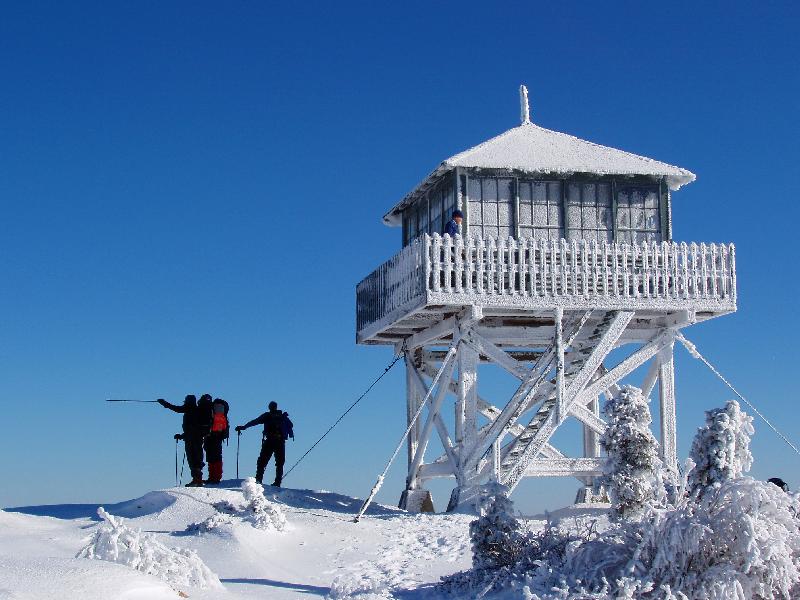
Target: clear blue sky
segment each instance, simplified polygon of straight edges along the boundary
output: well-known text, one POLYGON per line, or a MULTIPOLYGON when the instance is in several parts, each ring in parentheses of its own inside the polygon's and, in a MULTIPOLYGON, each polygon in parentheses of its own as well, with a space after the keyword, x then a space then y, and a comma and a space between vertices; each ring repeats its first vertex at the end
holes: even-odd
MULTIPOLYGON (((793 440, 800 441, 796 386, 797 299, 799 50, 796 3, 572 3, 557 9, 553 3, 302 3, 132 2, 128 3, 4 3, 0 17, 0 283, 0 393, 3 403, 1 506, 127 499, 172 482, 177 416, 154 405, 106 405, 107 396, 180 399, 187 393, 209 392, 230 399, 234 423, 255 417, 272 398, 291 413, 299 440, 288 447, 290 465, 390 360, 391 350, 354 344, 354 287, 359 280, 398 249, 401 232, 381 225, 381 214, 446 157, 518 124, 518 84, 528 84, 535 123, 690 168, 699 180, 674 195, 674 236, 685 241, 734 241, 738 250, 740 311, 687 333, 793 440)), ((398 368, 292 476, 286 484, 366 495, 404 427, 403 375, 398 368)), ((705 409, 722 404, 731 394, 680 349, 677 366, 680 455, 684 457, 705 409)), ((784 476, 794 490, 800 483, 797 456, 757 422, 755 477, 784 476)), ((571 502, 577 482, 524 482, 517 495, 520 507, 530 512, 571 502)), ((259 435, 249 430, 242 446, 243 472, 253 469, 259 435)), ((403 474, 399 463, 378 499, 396 503, 403 474)), ((233 445, 226 450, 226 476, 234 473, 233 445)), ((447 503, 439 485, 435 503, 447 503)))

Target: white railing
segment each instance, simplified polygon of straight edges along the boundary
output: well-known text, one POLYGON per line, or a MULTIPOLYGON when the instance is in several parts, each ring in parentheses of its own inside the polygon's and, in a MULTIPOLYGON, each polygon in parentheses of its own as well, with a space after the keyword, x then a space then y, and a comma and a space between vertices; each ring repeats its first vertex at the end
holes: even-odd
POLYGON ((366 327, 384 318, 425 293, 425 245, 429 240, 418 238, 405 247, 396 255, 384 263, 357 286, 357 331, 361 331, 366 327))
POLYGON ((426 294, 430 302, 439 304, 506 303, 512 298, 516 307, 559 305, 597 307, 680 307, 715 310, 734 310, 736 303, 735 251, 733 244, 659 243, 642 242, 637 244, 556 240, 483 239, 479 237, 421 236, 358 285, 358 330, 383 318, 413 298, 426 294))
POLYGON ((428 290, 435 292, 487 295, 516 295, 536 297, 570 297, 594 299, 732 300, 735 304, 735 257, 733 244, 640 243, 636 244, 555 240, 531 240, 466 238, 434 235, 426 241, 426 257, 429 263, 428 290))

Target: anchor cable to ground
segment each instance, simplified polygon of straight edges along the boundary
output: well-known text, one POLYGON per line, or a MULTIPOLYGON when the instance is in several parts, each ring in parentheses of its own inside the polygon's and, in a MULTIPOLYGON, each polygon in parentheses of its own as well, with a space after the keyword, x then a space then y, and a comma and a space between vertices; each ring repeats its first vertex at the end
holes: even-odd
POLYGON ((451 346, 442 362, 442 364, 431 384, 425 397, 420 404, 418 409, 409 423, 404 433, 383 471, 379 476, 369 495, 365 501, 353 521, 358 523, 382 485, 388 470, 398 454, 404 442, 415 424, 446 367, 448 363, 456 353, 456 347, 451 346))
POLYGON ((384 370, 366 389, 337 419, 312 445, 286 472, 283 476, 284 481, 288 476, 306 457, 347 415, 372 389, 394 366, 404 356, 405 350, 405 343, 403 347, 384 370))
POLYGON ((800 456, 800 450, 766 417, 736 389, 704 356, 700 353, 695 345, 684 337, 679 331, 675 336, 684 346, 691 355, 702 362, 751 409, 788 445, 800 456))

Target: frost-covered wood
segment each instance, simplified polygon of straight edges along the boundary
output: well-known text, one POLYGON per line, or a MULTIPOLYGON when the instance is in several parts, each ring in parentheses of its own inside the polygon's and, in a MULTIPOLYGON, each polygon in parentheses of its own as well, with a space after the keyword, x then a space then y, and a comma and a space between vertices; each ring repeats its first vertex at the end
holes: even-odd
POLYGON ((476 237, 425 235, 406 247, 357 286, 357 340, 364 342, 424 305, 469 305, 520 309, 555 308, 573 309, 586 308, 678 310, 729 312, 736 309, 736 278, 733 245, 712 244, 646 243, 635 244, 555 240, 486 240, 476 237))

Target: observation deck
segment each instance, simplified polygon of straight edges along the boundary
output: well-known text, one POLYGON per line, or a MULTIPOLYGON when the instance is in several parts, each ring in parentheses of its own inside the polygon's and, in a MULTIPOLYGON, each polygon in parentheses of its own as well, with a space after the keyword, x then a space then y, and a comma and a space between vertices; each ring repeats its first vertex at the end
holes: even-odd
POLYGON ((552 329, 552 309, 571 310, 634 310, 635 316, 621 342, 643 340, 654 329, 671 325, 670 319, 697 322, 736 311, 735 250, 733 244, 654 242, 631 243, 532 239, 502 239, 421 234, 357 285, 357 344, 394 344, 472 306, 480 307, 485 323, 496 328, 499 344, 538 343, 548 341, 552 334, 536 329, 552 329), (514 340, 502 340, 503 326, 513 327, 514 340))

